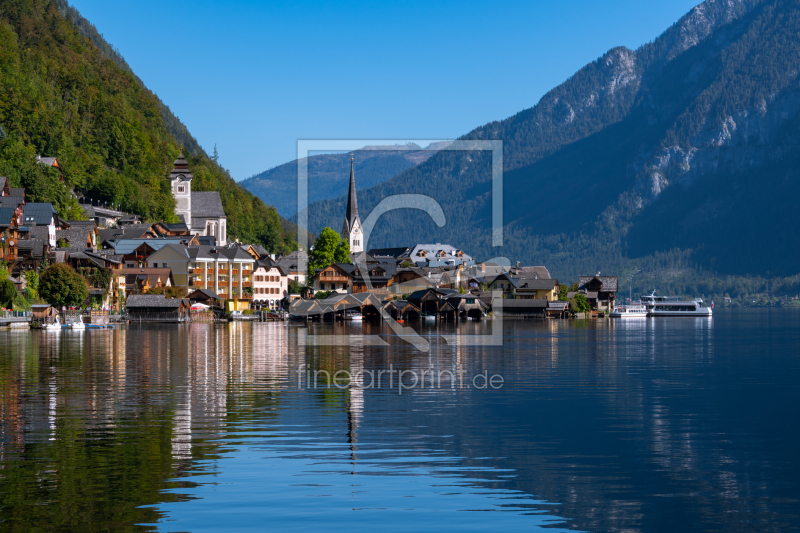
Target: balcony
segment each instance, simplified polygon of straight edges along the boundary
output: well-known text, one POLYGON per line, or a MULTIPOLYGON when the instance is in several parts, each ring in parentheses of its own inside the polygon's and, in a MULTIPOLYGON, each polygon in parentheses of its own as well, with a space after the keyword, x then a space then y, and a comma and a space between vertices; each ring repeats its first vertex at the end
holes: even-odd
POLYGON ((228 275, 228 273, 229 273, 227 269, 222 269, 221 267, 218 271, 218 274, 222 276, 223 275, 228 275))
POLYGON ((252 286, 252 284, 248 281, 244 281, 246 282, 242 282, 241 286, 244 288, 247 288, 252 286))
POLYGON ((239 273, 239 269, 232 269, 232 274, 234 275, 238 275, 239 273))
POLYGON ((233 281, 232 283, 231 281, 231 286, 235 288, 237 288, 239 285, 239 283, 235 281, 233 281))

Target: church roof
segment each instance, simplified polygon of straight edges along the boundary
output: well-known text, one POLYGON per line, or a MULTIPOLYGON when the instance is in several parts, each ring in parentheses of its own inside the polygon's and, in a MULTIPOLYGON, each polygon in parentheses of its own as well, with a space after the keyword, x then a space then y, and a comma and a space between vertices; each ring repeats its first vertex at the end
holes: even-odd
POLYGON ((351 166, 349 188, 346 212, 346 221, 348 229, 352 229, 356 220, 359 219, 357 202, 355 181, 354 176, 353 159, 351 156, 351 166))
POLYGON ((226 218, 220 196, 218 191, 209 191, 207 192, 192 192, 191 196, 192 218, 226 218))
POLYGON ((181 152, 177 160, 175 160, 173 169, 170 173, 169 179, 172 180, 178 179, 180 176, 184 181, 193 179, 193 175, 189 172, 187 159, 186 160, 181 152))

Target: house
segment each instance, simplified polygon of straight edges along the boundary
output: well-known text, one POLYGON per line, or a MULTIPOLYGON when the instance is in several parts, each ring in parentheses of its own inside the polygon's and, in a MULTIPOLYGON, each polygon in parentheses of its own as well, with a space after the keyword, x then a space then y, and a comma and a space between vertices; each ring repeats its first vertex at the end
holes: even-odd
POLYGON ((442 307, 442 301, 452 296, 458 296, 457 291, 450 289, 429 288, 420 290, 414 292, 408 296, 407 301, 417 307, 423 315, 437 315, 442 307))
POLYGON ((166 298, 165 295, 143 295, 133 294, 126 301, 126 308, 128 319, 132 322, 183 322, 189 320, 189 312, 190 304, 188 299, 174 299, 166 298))
MULTIPOLYGON (((150 238, 120 239, 113 241, 109 241, 115 254, 123 257, 123 263, 125 268, 144 268, 150 266, 150 256, 161 249, 172 244, 179 245, 184 245, 185 241, 182 237, 171 237, 173 238, 154 239, 150 238)), ((162 265, 156 265, 162 268, 169 268, 162 265)))
POLYGON ((42 157, 37 154, 36 159, 37 163, 44 166, 54 168, 58 170, 60 174, 60 178, 63 183, 64 179, 64 170, 59 164, 55 157, 42 157))
POLYGON ((0 261, 11 263, 16 261, 18 257, 18 252, 19 230, 21 219, 21 212, 20 208, 1 207, 0 212, 0 241, 0 261))
POLYGON ((9 196, 10 196, 10 190, 9 186, 8 179, 5 177, 0 176, 0 197, 9 196))
POLYGON ((187 297, 192 304, 199 303, 213 307, 221 307, 224 300, 222 298, 212 291, 207 289, 197 289, 189 293, 187 297))
POLYGON ((126 295, 146 293, 153 288, 164 288, 173 286, 171 269, 167 268, 123 268, 125 275, 125 291, 126 295))
MULTIPOLYGON (((23 206, 23 225, 30 227, 36 226, 38 227, 47 227, 47 235, 48 245, 51 249, 56 247, 57 229, 64 228, 63 221, 59 221, 54 208, 51 203, 28 203, 23 206)), ((36 237, 41 239, 41 236, 36 237)))
POLYGON ((351 274, 352 278, 351 283, 351 293, 356 293, 369 292, 377 294, 388 294, 388 288, 392 283, 397 271, 397 264, 393 262, 391 263, 380 263, 374 260, 369 263, 361 263, 361 265, 356 265, 351 274))
POLYGON ((616 293, 618 289, 618 278, 610 276, 579 276, 578 292, 584 295, 592 308, 599 311, 610 310, 614 309, 615 303, 616 293))
POLYGON ((307 276, 306 271, 308 263, 308 256, 307 252, 301 250, 299 251, 295 251, 277 260, 282 270, 287 273, 288 279, 305 285, 307 276))
POLYGON ((56 231, 56 236, 57 242, 60 241, 66 245, 59 247, 77 251, 82 251, 88 249, 94 252, 97 248, 97 241, 98 231, 93 221, 86 221, 90 223, 79 223, 83 221, 79 221, 74 225, 70 224, 68 229, 60 229, 56 231))
POLYGON ((323 269, 319 269, 315 270, 313 281, 313 287, 314 291, 340 291, 348 293, 352 293, 353 273, 355 266, 351 264, 342 264, 334 263, 323 269))
POLYGON ((565 301, 548 301, 546 312, 548 317, 553 318, 569 318, 569 302, 565 301))
POLYGON ((117 226, 125 226, 139 224, 142 222, 142 218, 138 215, 125 215, 120 217, 117 221, 117 226))
POLYGON ((519 277, 514 280, 516 280, 516 286, 515 295, 516 299, 544 299, 550 301, 557 301, 559 297, 560 287, 557 279, 541 279, 533 277, 519 277))
POLYGON ((259 260, 255 264, 252 274, 252 291, 253 301, 271 307, 275 307, 284 297, 288 296, 288 277, 285 272, 281 269, 280 265, 269 260, 259 260))

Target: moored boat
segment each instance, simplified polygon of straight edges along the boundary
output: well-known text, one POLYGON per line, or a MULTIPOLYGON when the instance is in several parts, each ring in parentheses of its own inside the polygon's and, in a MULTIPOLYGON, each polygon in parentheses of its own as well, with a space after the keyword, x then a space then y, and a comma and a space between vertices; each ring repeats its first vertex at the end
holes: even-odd
POLYGON ((712 309, 703 305, 702 299, 697 298, 690 300, 685 298, 672 296, 656 296, 655 291, 650 295, 641 297, 641 300, 647 309, 649 316, 671 316, 712 317, 712 309))
POLYGON ((645 305, 641 304, 628 304, 616 308, 609 313, 609 317, 614 318, 620 318, 625 319, 636 318, 640 319, 648 317, 648 311, 645 305))

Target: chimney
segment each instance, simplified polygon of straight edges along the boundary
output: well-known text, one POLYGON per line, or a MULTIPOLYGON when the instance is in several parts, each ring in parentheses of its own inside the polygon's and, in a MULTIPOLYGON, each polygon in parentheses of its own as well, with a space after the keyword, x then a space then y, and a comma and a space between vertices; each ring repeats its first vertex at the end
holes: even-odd
POLYGON ((516 267, 518 271, 521 267, 521 262, 519 261, 518 262, 517 260, 516 267))

